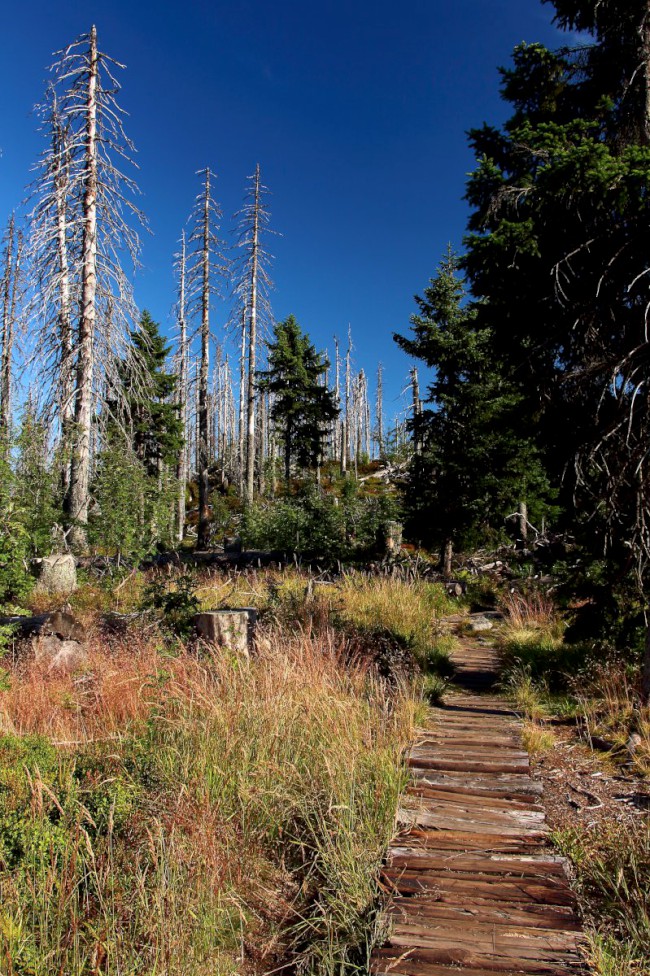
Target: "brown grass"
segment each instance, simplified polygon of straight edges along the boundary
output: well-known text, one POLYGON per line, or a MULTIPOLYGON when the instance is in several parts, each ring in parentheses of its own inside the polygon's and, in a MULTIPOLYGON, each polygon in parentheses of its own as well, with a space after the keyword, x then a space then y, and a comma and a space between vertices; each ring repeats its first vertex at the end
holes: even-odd
POLYGON ((3 913, 0 928, 0 970, 68 974, 154 972, 162 976, 267 971, 290 959, 305 971, 333 975, 366 952, 372 936, 379 866, 391 834, 403 775, 403 751, 411 735, 418 704, 404 689, 387 688, 343 635, 327 627, 290 631, 271 625, 263 627, 251 662, 205 648, 168 654, 155 631, 133 631, 121 639, 93 634, 88 663, 74 675, 57 674, 27 658, 9 669, 9 687, 0 692, 0 713, 5 740, 0 756, 0 796, 13 798, 0 811, 29 840, 27 861, 0 861, 3 913), (59 744, 57 762, 38 744, 22 738, 36 732, 59 744))

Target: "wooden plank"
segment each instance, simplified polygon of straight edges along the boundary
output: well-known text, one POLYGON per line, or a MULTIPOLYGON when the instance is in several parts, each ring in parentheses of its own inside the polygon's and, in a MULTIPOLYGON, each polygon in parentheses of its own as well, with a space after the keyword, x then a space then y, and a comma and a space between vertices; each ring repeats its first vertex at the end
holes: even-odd
POLYGON ((502 855, 469 853, 463 852, 428 852, 412 848, 392 847, 387 864, 394 870, 408 866, 409 870, 446 871, 494 874, 498 875, 511 874, 524 877, 551 876, 566 879, 564 859, 550 855, 535 857, 510 857, 502 855))
MULTIPOLYGON (((394 924, 389 943, 373 953, 371 972, 405 976, 441 976, 465 973, 480 976, 527 974, 537 976, 570 976, 584 972, 581 951, 581 928, 564 860, 548 850, 546 836, 548 832, 540 800, 543 785, 530 779, 529 758, 521 742, 522 723, 507 703, 497 695, 479 696, 469 691, 449 696, 444 706, 430 710, 431 721, 421 730, 408 758, 411 782, 402 800, 398 820, 407 825, 395 838, 381 879, 391 895, 389 912, 394 924)), ((469 644, 457 651, 457 675, 467 688, 484 688, 497 667, 498 655, 490 648, 469 644)))
POLYGON ((397 896, 391 902, 389 913, 394 916, 405 917, 422 917, 434 920, 447 919, 473 923, 477 921, 494 926, 509 925, 515 924, 524 929, 530 928, 557 929, 564 931, 582 931, 582 926, 572 906, 551 906, 532 903, 528 904, 496 903, 467 906, 460 906, 429 899, 397 896))
POLYGON ((414 755, 417 767, 444 771, 476 773, 482 774, 489 773, 515 773, 526 774, 530 768, 528 762, 516 761, 509 762, 469 761, 446 759, 432 754, 428 755, 414 755))

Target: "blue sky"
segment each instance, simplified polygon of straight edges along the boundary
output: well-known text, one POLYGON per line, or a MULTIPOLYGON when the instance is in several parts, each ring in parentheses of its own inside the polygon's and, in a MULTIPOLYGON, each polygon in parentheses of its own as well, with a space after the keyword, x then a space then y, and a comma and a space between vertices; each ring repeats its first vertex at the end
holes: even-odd
MULTIPOLYGON (((351 0, 238 0, 192 0, 170 4, 140 0, 30 1, 11 4, 5 14, 0 45, 0 147, 0 221, 19 205, 41 144, 31 106, 41 98, 51 54, 97 23, 100 48, 128 66, 120 75, 122 106, 128 111, 127 130, 138 150, 140 202, 154 232, 143 241, 142 268, 135 280, 136 300, 168 329, 174 296, 172 255, 198 188, 195 172, 208 164, 218 175, 216 196, 224 212, 224 232, 241 203, 245 180, 259 160, 264 181, 271 190, 272 227, 283 235, 273 239, 273 312, 278 319, 293 313, 318 346, 333 352, 333 333, 343 338, 351 324, 357 364, 373 375, 379 360, 385 364, 386 412, 396 413, 409 364, 391 340, 392 331, 407 331, 415 293, 423 290, 448 242, 460 247, 468 215, 463 197, 465 177, 474 164, 464 135, 470 127, 505 117, 498 96, 498 65, 507 63, 513 45, 523 40, 558 45, 563 39, 551 25, 551 9, 536 0, 351 0)), ((217 306, 212 319, 217 333, 227 313, 217 306)))

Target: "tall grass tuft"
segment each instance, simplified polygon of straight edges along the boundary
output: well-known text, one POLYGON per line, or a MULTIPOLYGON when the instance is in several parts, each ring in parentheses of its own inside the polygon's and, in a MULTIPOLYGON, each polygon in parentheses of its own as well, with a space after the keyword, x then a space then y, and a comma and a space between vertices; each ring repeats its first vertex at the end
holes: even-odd
POLYGON ((306 972, 332 974, 366 962, 376 924, 378 867, 393 829, 398 797, 404 780, 403 751, 410 737, 417 706, 405 688, 388 688, 363 661, 351 662, 347 637, 328 628, 290 632, 271 626, 262 629, 255 657, 249 661, 223 653, 170 653, 154 631, 120 641, 95 636, 87 667, 73 675, 59 675, 28 661, 12 671, 0 698, 4 735, 0 741, 0 971, 10 976, 154 973, 159 976, 267 971, 288 962, 306 972))

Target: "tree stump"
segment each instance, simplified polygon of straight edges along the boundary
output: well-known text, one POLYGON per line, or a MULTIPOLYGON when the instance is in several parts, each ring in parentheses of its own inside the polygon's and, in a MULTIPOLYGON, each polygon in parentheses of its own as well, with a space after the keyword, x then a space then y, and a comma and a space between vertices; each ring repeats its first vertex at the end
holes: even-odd
POLYGON ((75 557, 70 554, 56 554, 46 557, 32 560, 31 566, 33 574, 37 577, 36 590, 53 594, 69 594, 77 589, 77 579, 75 557))
POLYGON ((395 521, 390 521, 386 522, 385 541, 386 555, 395 556, 399 554, 402 544, 403 528, 402 523, 395 521))
POLYGON ((257 612, 254 608, 235 608, 215 611, 203 612, 195 615, 194 620, 198 635, 208 642, 248 658, 253 641, 257 612))

